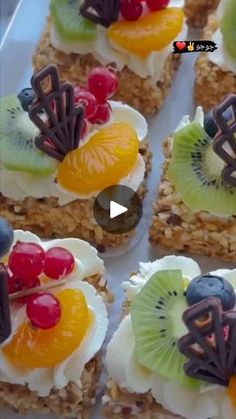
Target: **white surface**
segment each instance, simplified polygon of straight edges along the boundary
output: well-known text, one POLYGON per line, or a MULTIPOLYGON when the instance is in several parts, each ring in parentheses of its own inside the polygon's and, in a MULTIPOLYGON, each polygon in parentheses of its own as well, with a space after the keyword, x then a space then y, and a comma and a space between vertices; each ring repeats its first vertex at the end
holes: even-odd
MULTIPOLYGON (((23 0, 21 3, 13 22, 4 39, 1 54, 1 95, 13 94, 18 92, 24 87, 28 86, 32 72, 31 58, 42 31, 47 13, 49 0, 23 0)), ((182 65, 173 86, 172 92, 158 116, 149 121, 150 130, 151 148, 154 153, 153 170, 149 180, 149 193, 146 199, 144 211, 145 217, 150 223, 153 202, 156 196, 156 190, 160 178, 162 157, 161 144, 163 140, 177 125, 183 114, 194 114, 193 93, 195 54, 184 54, 182 65)), ((134 246, 133 246, 120 256, 120 250, 105 260, 109 285, 116 296, 116 302, 110 309, 110 335, 118 324, 123 296, 120 286, 120 282, 128 278, 130 272, 137 270, 138 262, 152 260, 161 256, 161 250, 151 248, 148 239, 148 225, 145 220, 142 224, 142 234, 139 234, 134 246)), ((232 267, 232 265, 204 257, 195 257, 204 272, 215 269, 226 267, 232 267)), ((18 419, 22 417, 6 410, 1 410, 0 419, 18 419)), ((54 417, 32 414, 27 419, 48 419, 54 417)), ((93 419, 101 419, 102 416, 98 407, 94 412, 93 419)), ((190 39, 194 39, 193 35, 190 39)))
POLYGON ((128 211, 128 208, 124 207, 124 206, 117 203, 113 201, 111 201, 110 204, 110 217, 111 219, 115 218, 120 215, 128 211))

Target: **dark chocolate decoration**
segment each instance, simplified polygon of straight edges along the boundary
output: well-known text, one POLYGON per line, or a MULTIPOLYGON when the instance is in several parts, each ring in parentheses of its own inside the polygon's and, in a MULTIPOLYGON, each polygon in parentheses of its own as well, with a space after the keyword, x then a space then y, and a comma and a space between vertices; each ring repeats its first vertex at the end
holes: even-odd
POLYGON ((7 271, 4 265, 0 263, 0 344, 1 344, 10 336, 11 332, 11 326, 10 307, 8 291, 8 276, 7 271))
POLYGON ((208 382, 228 387, 230 378, 236 374, 236 311, 223 312, 220 300, 214 297, 210 297, 191 307, 184 312, 183 319, 190 333, 183 337, 178 342, 178 346, 180 350, 189 360, 184 367, 185 373, 189 376, 208 382))
POLYGON ((39 128, 40 132, 39 136, 35 140, 35 144, 38 149, 61 162, 67 153, 78 148, 84 121, 84 110, 83 106, 74 104, 74 89, 72 84, 68 82, 61 82, 57 66, 51 64, 44 68, 33 76, 31 80, 32 87, 36 95, 36 99, 33 103, 29 111, 29 116, 33 123, 39 128))
POLYGON ((230 94, 225 98, 223 102, 214 108, 213 112, 213 116, 217 125, 219 130, 214 139, 213 144, 213 148, 215 152, 226 164, 226 165, 222 172, 222 176, 224 183, 232 187, 236 187, 236 94, 230 94), (224 114, 228 110, 232 110, 232 120, 226 121, 224 114))
POLYGON ((120 0, 85 0, 80 7, 80 14, 84 17, 94 22, 95 23, 105 27, 109 27, 112 23, 117 21, 118 19, 120 8, 120 0))

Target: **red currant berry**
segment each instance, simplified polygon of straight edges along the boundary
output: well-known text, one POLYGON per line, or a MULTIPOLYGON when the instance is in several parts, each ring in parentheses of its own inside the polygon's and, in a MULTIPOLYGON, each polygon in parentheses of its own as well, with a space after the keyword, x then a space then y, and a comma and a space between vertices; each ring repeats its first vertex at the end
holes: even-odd
POLYGON ((70 251, 61 247, 53 247, 46 252, 44 271, 45 275, 52 279, 56 279, 54 280, 60 279, 71 273, 74 269, 75 261, 74 257, 70 251))
POLYGON ((43 269, 44 262, 45 256, 45 252, 43 248, 39 245, 35 243, 31 243, 17 242, 12 251, 9 257, 9 268, 14 275, 22 280, 23 286, 26 287, 30 286, 33 279, 38 277, 42 273, 43 269))
POLYGON ((44 329, 49 329, 55 326, 59 321, 61 317, 61 306, 59 301, 53 294, 49 293, 41 293, 36 296, 31 298, 28 302, 26 308, 26 312, 28 317, 31 322, 32 326, 37 328, 44 329))
POLYGON ((155 11, 167 8, 168 4, 169 4, 170 0, 146 0, 146 3, 148 7, 151 11, 155 11))
POLYGON ((122 17, 126 20, 131 21, 135 21, 139 19, 142 16, 143 12, 143 5, 139 2, 136 1, 138 0, 122 0, 121 3, 120 10, 122 17))
POLYGON ((104 124, 108 122, 110 120, 112 111, 109 103, 103 103, 105 104, 100 104, 98 105, 98 109, 96 113, 93 117, 89 119, 89 123, 90 122, 94 124, 104 124))
POLYGON ((91 117, 96 113, 97 109, 97 102, 96 98, 91 92, 87 91, 84 89, 80 89, 77 93, 75 97, 75 103, 83 105, 85 109, 85 117, 87 118, 91 117))
POLYGON ((116 75, 113 71, 106 68, 98 67, 91 72, 88 77, 88 86, 89 90, 96 98, 98 103, 103 104, 107 99, 111 97, 117 92, 118 88, 118 80, 116 75))
POLYGON ((23 289, 23 285, 21 280, 13 275, 8 275, 8 288, 9 294, 11 294, 22 290, 23 289))
MULTIPOLYGON (((22 304, 27 304, 31 299, 32 298, 33 298, 40 294, 38 293, 34 293, 36 294, 32 294, 18 298, 17 301, 18 302, 22 304)), ((28 286, 27 289, 28 289, 40 286, 40 281, 37 277, 29 288, 28 286)), ((23 290, 25 289, 24 287, 23 290)))

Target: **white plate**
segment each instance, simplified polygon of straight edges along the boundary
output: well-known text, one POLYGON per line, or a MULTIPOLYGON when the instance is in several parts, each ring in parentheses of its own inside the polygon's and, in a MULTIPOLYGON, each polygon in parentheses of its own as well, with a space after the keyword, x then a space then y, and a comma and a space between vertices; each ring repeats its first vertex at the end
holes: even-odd
MULTIPOLYGON (((32 72, 31 58, 42 32, 48 12, 49 0, 42 0, 38 2, 34 0, 22 0, 3 40, 1 52, 1 95, 15 94, 23 88, 28 86, 32 72)), ((182 65, 173 85, 172 92, 158 116, 150 120, 150 133, 151 147, 154 154, 153 170, 149 180, 149 192, 145 202, 145 211, 150 223, 153 202, 156 196, 157 187, 161 173, 162 153, 161 146, 163 139, 175 129, 179 121, 184 114, 194 114, 193 91, 195 54, 184 54, 182 65)), ((139 261, 153 260, 160 255, 160 251, 151 247, 148 240, 148 230, 147 227, 141 240, 127 252, 121 255, 119 251, 105 260, 109 285, 116 296, 116 302, 110 310, 110 336, 119 322, 120 311, 123 298, 120 282, 128 278, 130 272, 137 270, 139 261)), ((208 258, 194 256, 204 272, 225 267, 232 267, 232 265, 208 258)), ((4 409, 0 413, 0 418, 18 419, 23 417, 4 409)), ((45 416, 33 414, 26 417, 32 419, 46 418, 50 419, 54 416, 45 416)), ((93 419, 102 419, 98 405, 94 412, 93 419)), ((191 34, 190 39, 197 39, 198 35, 191 34)))

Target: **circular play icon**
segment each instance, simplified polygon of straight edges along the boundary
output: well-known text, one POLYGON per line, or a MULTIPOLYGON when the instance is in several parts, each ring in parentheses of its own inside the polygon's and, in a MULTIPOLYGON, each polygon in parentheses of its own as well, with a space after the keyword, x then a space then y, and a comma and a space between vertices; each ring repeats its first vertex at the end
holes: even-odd
POLYGON ((114 185, 103 190, 97 197, 94 204, 94 216, 98 225, 104 230, 109 233, 116 234, 124 234, 133 230, 141 220, 143 212, 142 201, 137 193, 128 187, 121 185, 114 185))

